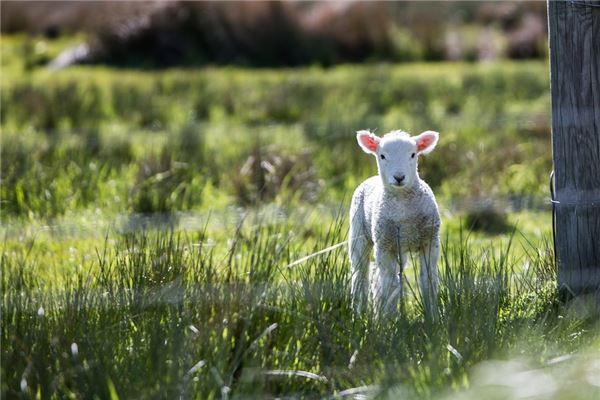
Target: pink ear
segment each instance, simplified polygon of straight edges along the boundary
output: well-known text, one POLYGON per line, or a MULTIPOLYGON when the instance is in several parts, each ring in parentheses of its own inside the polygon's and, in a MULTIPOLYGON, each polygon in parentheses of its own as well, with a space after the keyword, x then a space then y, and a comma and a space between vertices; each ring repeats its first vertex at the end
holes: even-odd
POLYGON ((357 131, 357 140, 359 144, 364 151, 368 153, 374 153, 377 151, 380 139, 379 137, 365 130, 357 131))
POLYGON ((419 154, 427 154, 432 151, 435 147, 437 143, 439 136, 439 132, 429 131, 425 131, 419 135, 414 138, 417 146, 417 150, 419 154))

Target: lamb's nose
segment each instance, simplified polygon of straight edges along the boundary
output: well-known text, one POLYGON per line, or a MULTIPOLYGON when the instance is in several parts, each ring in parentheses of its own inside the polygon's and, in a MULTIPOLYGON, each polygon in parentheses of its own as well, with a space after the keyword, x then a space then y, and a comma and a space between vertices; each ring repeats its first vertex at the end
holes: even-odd
POLYGON ((393 176, 397 183, 397 184, 401 185, 403 182, 405 178, 405 175, 395 175, 393 176))

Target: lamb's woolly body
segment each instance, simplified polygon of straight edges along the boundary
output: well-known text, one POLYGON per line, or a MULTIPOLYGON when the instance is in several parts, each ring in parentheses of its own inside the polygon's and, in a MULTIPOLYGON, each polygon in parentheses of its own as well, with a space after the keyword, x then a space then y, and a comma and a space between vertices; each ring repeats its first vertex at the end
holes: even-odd
POLYGON ((377 242, 387 249, 398 253, 408 251, 416 251, 430 242, 432 238, 438 234, 440 226, 440 219, 437 204, 433 193, 427 183, 420 179, 414 187, 406 189, 402 192, 394 193, 385 189, 379 176, 374 176, 364 181, 356 190, 353 196, 350 214, 352 223, 358 225, 361 234, 368 238, 376 238, 377 242))
MULTIPOLYGON (((380 139, 363 130, 357 137, 364 150, 375 155, 378 159, 379 175, 371 177, 359 185, 353 195, 350 214, 349 250, 352 267, 352 295, 354 307, 359 311, 365 308, 370 290, 376 307, 388 310, 393 309, 395 302, 401 294, 402 286, 400 274, 407 261, 410 252, 418 252, 421 266, 420 273, 420 283, 422 295, 427 307, 432 305, 437 295, 437 265, 440 247, 439 240, 440 218, 437 204, 432 190, 418 175, 416 162, 402 164, 401 158, 399 163, 383 165, 379 159, 386 149, 385 144, 391 141, 399 141, 403 147, 392 147, 392 149, 409 152, 400 155, 387 153, 388 157, 411 157, 411 151, 421 151, 418 143, 403 131, 394 131, 380 139), (381 171, 390 165, 406 174, 405 185, 394 186, 389 184, 381 171), (375 262, 370 271, 369 264, 372 249, 374 249, 375 262), (365 140, 367 148, 361 143, 360 135, 370 135, 365 140), (371 149, 373 139, 376 144, 376 150, 371 149)), ((422 152, 430 152, 437 141, 437 132, 434 139, 422 152)), ((390 171, 386 170, 386 175, 389 179, 390 171)))

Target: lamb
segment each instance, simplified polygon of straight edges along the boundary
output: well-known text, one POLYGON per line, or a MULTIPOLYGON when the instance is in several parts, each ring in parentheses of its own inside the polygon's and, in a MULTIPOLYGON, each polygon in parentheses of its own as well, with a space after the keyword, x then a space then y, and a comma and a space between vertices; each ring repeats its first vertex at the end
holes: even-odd
POLYGON ((419 283, 426 313, 432 312, 438 293, 438 277, 437 264, 440 252, 440 218, 437 204, 432 189, 418 176, 417 163, 418 156, 430 153, 437 144, 439 133, 428 130, 413 138, 403 131, 393 131, 380 138, 367 130, 357 131, 357 142, 365 152, 376 157, 379 175, 369 178, 359 185, 353 195, 350 212, 349 251, 352 272, 351 295, 354 309, 359 313, 367 308, 370 290, 374 307, 384 313, 389 313, 395 309, 402 294, 402 271, 411 252, 418 252, 420 261, 419 283), (375 263, 370 267, 371 252, 374 248, 375 263))

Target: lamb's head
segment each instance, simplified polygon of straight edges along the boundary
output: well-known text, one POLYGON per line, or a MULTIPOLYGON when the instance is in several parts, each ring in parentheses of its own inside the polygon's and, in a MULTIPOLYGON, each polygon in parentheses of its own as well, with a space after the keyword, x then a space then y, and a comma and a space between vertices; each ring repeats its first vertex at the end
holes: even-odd
POLYGON ((385 185, 397 189, 413 186, 418 179, 417 166, 417 160, 419 155, 427 154, 433 150, 437 143, 439 134, 433 131, 426 131, 417 136, 412 137, 404 131, 393 131, 380 138, 369 131, 363 130, 357 132, 357 139, 360 146, 366 153, 373 154, 376 158, 380 177, 385 185))

